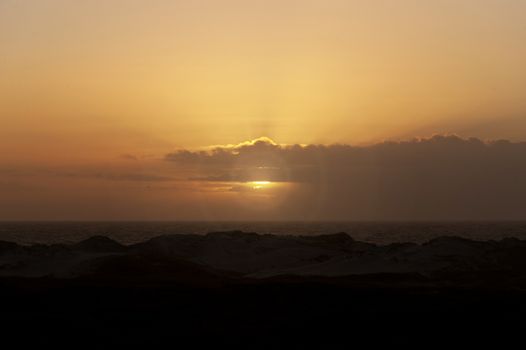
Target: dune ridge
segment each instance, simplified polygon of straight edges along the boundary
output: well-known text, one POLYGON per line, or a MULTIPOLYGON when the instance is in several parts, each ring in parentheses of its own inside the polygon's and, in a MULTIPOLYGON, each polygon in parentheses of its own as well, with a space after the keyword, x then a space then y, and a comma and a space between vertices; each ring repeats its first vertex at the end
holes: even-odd
POLYGON ((396 243, 381 245, 357 241, 345 233, 340 233, 312 236, 295 236, 249 233, 238 231, 213 232, 206 235, 180 234, 159 236, 137 244, 123 245, 105 236, 96 236, 71 245, 60 244, 23 246, 10 242, 0 242, 0 276, 72 278, 108 272, 113 266, 121 266, 121 270, 132 276, 141 276, 146 268, 153 275, 176 278, 181 266, 205 272, 210 275, 233 276, 240 278, 268 278, 280 276, 309 276, 336 277, 373 274, 418 274, 425 276, 456 272, 522 271, 526 269, 526 241, 513 238, 508 238, 497 241, 477 241, 449 236, 433 239, 423 244, 411 243, 396 243))

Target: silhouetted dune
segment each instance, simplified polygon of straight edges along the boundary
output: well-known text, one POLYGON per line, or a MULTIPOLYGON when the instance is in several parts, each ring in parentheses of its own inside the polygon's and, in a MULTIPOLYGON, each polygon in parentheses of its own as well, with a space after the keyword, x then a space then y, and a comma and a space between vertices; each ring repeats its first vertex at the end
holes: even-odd
POLYGON ((163 344, 190 347, 226 345, 231 348, 332 348, 345 344, 351 346, 391 345, 445 347, 454 344, 469 346, 490 345, 501 347, 519 339, 525 330, 526 242, 515 239, 482 242, 452 237, 441 237, 422 244, 402 243, 378 245, 357 241, 345 233, 313 237, 265 235, 236 232, 214 232, 207 235, 164 235, 127 247, 105 237, 94 237, 76 244, 22 246, 12 243, 0 243, 0 298, 11 301, 3 308, 4 317, 0 324, 16 345, 22 339, 34 346, 69 347, 80 339, 89 348, 145 348, 163 344), (22 337, 28 331, 36 336, 30 338, 22 337))
POLYGON ((90 265, 89 270, 83 271, 79 277, 110 281, 114 284, 117 282, 128 285, 133 285, 139 281, 142 283, 148 282, 161 283, 166 282, 183 284, 187 286, 210 287, 216 287, 220 286, 226 275, 216 272, 210 268, 175 258, 162 258, 151 255, 142 255, 135 254, 131 255, 117 255, 105 256, 94 260, 90 265))
POLYGON ((78 250, 88 252, 97 252, 101 253, 106 252, 122 252, 126 251, 127 247, 107 237, 103 236, 93 236, 72 246, 72 248, 78 250))
POLYGON ((19 246, 18 244, 12 242, 0 241, 0 253, 8 252, 16 250, 19 246))
POLYGON ((113 264, 131 277, 136 269, 138 276, 147 276, 146 271, 164 276, 177 276, 175 272, 183 265, 250 278, 266 278, 283 275, 334 277, 365 274, 416 274, 432 275, 444 272, 519 271, 526 267, 526 242, 516 239, 506 239, 499 241, 478 241, 448 236, 433 239, 423 244, 399 243, 380 245, 357 241, 345 233, 330 234, 317 236, 287 236, 230 231, 226 232, 215 232, 204 235, 183 234, 158 236, 142 243, 126 246, 106 237, 96 236, 72 245, 64 244, 23 246, 8 242, 0 242, 0 276, 24 276, 28 277, 51 276, 69 278, 93 272, 96 267, 109 273, 113 264))

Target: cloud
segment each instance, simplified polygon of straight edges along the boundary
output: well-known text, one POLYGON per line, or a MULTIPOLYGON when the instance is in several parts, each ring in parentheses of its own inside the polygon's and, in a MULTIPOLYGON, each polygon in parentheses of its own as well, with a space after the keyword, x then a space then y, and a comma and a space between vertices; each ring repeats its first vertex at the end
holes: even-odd
POLYGON ((311 178, 309 174, 317 165, 317 159, 316 148, 325 146, 280 145, 267 138, 263 137, 255 140, 235 145, 215 146, 205 150, 198 151, 180 150, 166 155, 165 160, 175 163, 182 167, 196 168, 199 174, 191 180, 210 181, 222 181, 242 182, 263 180, 275 182, 288 182, 305 181, 311 178))
POLYGON ((130 154, 123 154, 119 156, 119 159, 134 161, 137 161, 138 159, 138 157, 134 155, 130 154))
POLYGON ((194 181, 235 183, 260 180, 303 184, 304 192, 289 200, 289 206, 299 205, 298 201, 310 201, 316 209, 318 218, 358 219, 526 219, 526 143, 513 143, 505 140, 493 141, 484 141, 474 138, 465 139, 454 135, 437 135, 432 137, 399 142, 385 142, 365 147, 358 147, 344 144, 326 145, 280 145, 267 138, 263 138, 237 145, 217 146, 200 151, 180 150, 166 155, 165 159, 182 168, 191 169, 194 181))
POLYGON ((504 140, 485 142, 475 138, 465 139, 453 135, 447 136, 437 135, 432 137, 401 142, 385 142, 366 147, 357 147, 349 145, 280 145, 267 138, 262 138, 236 145, 216 146, 208 150, 195 151, 181 150, 165 155, 165 160, 175 163, 182 167, 190 167, 200 173, 191 180, 229 182, 241 182, 263 180, 278 182, 290 181, 294 182, 317 181, 322 174, 339 173, 344 170, 351 171, 361 168, 371 168, 388 170, 394 168, 422 171, 431 167, 450 167, 452 171, 465 170, 468 166, 485 167, 503 167, 520 164, 524 164, 526 143, 513 143, 504 140))
POLYGON ((174 179, 170 177, 152 174, 138 173, 129 173, 125 174, 98 174, 93 177, 109 180, 116 181, 135 181, 156 182, 173 181, 174 179))
POLYGON ((115 181, 121 181, 144 182, 160 182, 173 181, 174 178, 167 176, 153 174, 143 173, 85 173, 81 174, 77 173, 69 173, 64 175, 68 177, 79 178, 92 178, 104 180, 115 181))

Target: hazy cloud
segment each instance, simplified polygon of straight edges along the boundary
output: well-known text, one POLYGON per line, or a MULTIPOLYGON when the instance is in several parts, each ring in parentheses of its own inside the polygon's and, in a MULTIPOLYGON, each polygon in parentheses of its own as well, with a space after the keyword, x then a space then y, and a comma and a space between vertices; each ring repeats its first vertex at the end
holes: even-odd
POLYGON ((526 218, 526 143, 514 143, 504 140, 487 142, 475 138, 465 139, 455 136, 440 136, 400 142, 387 142, 365 147, 345 145, 280 145, 264 138, 237 145, 219 146, 199 151, 181 150, 168 154, 165 159, 181 167, 193 169, 194 175, 191 180, 219 182, 240 182, 264 180, 278 182, 291 182, 303 184, 306 192, 288 200, 290 206, 298 205, 294 201, 311 201, 316 204, 316 215, 322 218, 355 219, 513 219, 526 218))
POLYGON ((137 161, 138 159, 138 157, 134 155, 130 154, 123 154, 118 157, 121 159, 126 160, 137 161))
POLYGON ((372 168, 388 170, 394 168, 411 169, 418 171, 435 167, 456 172, 474 166, 478 169, 524 166, 526 162, 526 143, 513 143, 504 140, 485 142, 475 138, 465 139, 455 136, 437 136, 430 138, 399 142, 386 142, 366 147, 358 147, 347 145, 279 145, 266 138, 263 138, 233 146, 217 146, 209 150, 196 151, 180 150, 166 155, 165 159, 181 166, 193 168, 200 173, 191 179, 209 181, 230 181, 239 182, 259 180, 300 182, 318 180, 321 173, 338 173, 344 170, 355 170, 359 168, 372 168))
POLYGON ((171 177, 153 174, 143 173, 69 173, 64 175, 66 176, 76 178, 92 178, 104 180, 117 181, 127 181, 150 182, 158 182, 171 181, 175 180, 171 177))

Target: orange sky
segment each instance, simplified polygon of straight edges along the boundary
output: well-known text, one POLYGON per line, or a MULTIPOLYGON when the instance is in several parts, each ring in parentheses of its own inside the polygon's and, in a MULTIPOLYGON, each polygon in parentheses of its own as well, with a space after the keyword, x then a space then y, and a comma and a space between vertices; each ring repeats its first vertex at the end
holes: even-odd
POLYGON ((167 178, 187 179, 186 173, 161 160, 175 149, 193 149, 210 145, 235 144, 265 135, 282 144, 334 144, 370 145, 387 140, 406 140, 415 137, 451 133, 488 139, 526 140, 526 2, 519 0, 450 0, 434 1, 264 0, 144 1, 132 0, 78 1, 54 0, 0 1, 0 191, 16 205, 0 214, 0 218, 86 218, 109 217, 108 210, 94 211, 93 205, 75 209, 81 201, 136 202, 133 216, 151 209, 163 211, 163 218, 202 218, 190 204, 200 207, 200 198, 187 189, 196 185, 188 180, 175 185, 167 179, 154 195, 113 178, 139 172, 167 178), (68 181, 55 179, 52 174, 69 172, 91 175, 68 181), (127 161, 123 155, 132 155, 141 162, 127 161), (54 192, 63 194, 64 198, 52 198, 54 192), (12 173, 34 174, 23 178, 12 173), (189 212, 172 216, 176 210, 189 212), (32 197, 41 192, 41 200, 32 197), (41 210, 48 202, 50 210, 41 210))

